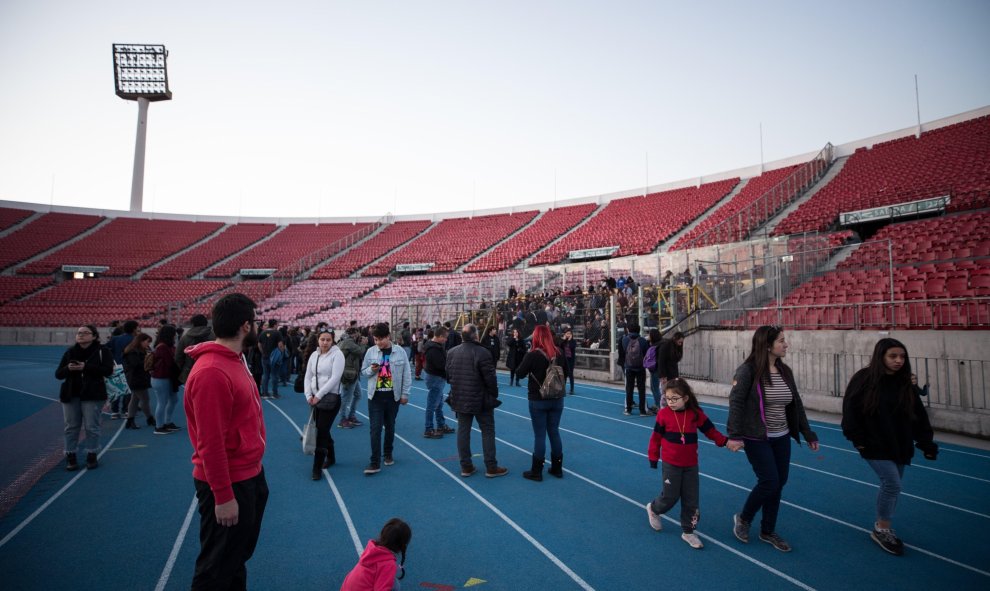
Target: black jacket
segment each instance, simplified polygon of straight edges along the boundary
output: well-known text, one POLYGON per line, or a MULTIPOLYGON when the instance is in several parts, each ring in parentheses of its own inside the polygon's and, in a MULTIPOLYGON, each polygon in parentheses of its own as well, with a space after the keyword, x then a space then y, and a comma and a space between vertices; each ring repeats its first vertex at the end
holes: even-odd
POLYGON ((425 360, 424 369, 428 374, 446 379, 446 362, 447 352, 444 345, 432 340, 428 340, 425 345, 425 360))
POLYGON ((913 422, 906 412, 899 412, 896 407, 897 397, 895 380, 887 377, 881 379, 877 412, 867 415, 863 409, 863 398, 868 387, 869 371, 863 368, 853 376, 846 390, 843 402, 842 431, 845 437, 852 442, 864 459, 889 460, 899 464, 910 464, 914 453, 913 442, 917 442, 917 447, 927 453, 937 451, 937 445, 933 440, 934 434, 924 406, 919 397, 911 391, 914 417, 913 422))
POLYGON ((451 329, 448 334, 447 340, 444 346, 447 351, 449 351, 453 348, 461 344, 462 340, 460 333, 458 331, 451 329))
POLYGON ((657 370, 659 376, 666 379, 673 379, 679 377, 679 373, 678 364, 683 354, 671 339, 663 339, 656 352, 657 370))
POLYGON ((448 351, 445 368, 450 388, 450 394, 448 400, 452 410, 459 413, 478 414, 493 410, 494 406, 493 402, 499 396, 495 368, 490 354, 480 343, 473 341, 466 341, 460 345, 448 351))
POLYGON ((75 398, 85 401, 102 401, 107 399, 105 379, 113 374, 114 368, 114 360, 111 352, 107 347, 95 342, 85 349, 76 344, 66 350, 61 359, 55 373, 56 379, 63 380, 60 390, 60 401, 66 403, 75 398), (85 365, 84 369, 80 372, 68 370, 69 361, 83 361, 85 365))
MULTIPOLYGON (((533 350, 525 354, 520 364, 516 367, 514 372, 517 378, 527 378, 527 386, 528 400, 533 401, 541 401, 543 399, 540 393, 540 387, 545 379, 547 370, 549 366, 549 360, 541 351, 533 350)), ((557 365, 561 367, 566 367, 566 361, 562 352, 558 351, 556 358, 557 365)))
MULTIPOLYGON (((730 439, 740 439, 745 438, 767 440, 767 433, 761 391, 758 384, 754 383, 755 368, 750 363, 743 363, 736 371, 729 397, 729 413, 727 421, 727 434, 730 439)), ((818 441, 817 435, 810 429, 802 402, 794 382, 783 370, 782 376, 794 395, 793 401, 785 407, 785 414, 790 436, 800 443, 800 434, 809 442, 818 441)))
POLYGON ((150 373, 144 370, 144 360, 146 354, 144 350, 135 348, 123 355, 123 366, 127 383, 131 390, 148 390, 151 386, 150 379, 150 373))
POLYGON ((501 344, 499 338, 496 336, 486 336, 484 339, 484 345, 486 349, 488 349, 493 358, 493 363, 497 366, 499 360, 501 355, 501 344))
POLYGON ((516 339, 509 337, 506 347, 507 351, 506 365, 510 370, 518 366, 521 362, 528 348, 527 343, 522 338, 516 339))
POLYGON ((185 354, 185 348, 204 342, 216 339, 211 328, 207 326, 194 326, 184 332, 176 349, 175 358, 176 365, 179 369, 179 374, 178 379, 180 383, 185 383, 191 369, 192 369, 194 360, 185 354))

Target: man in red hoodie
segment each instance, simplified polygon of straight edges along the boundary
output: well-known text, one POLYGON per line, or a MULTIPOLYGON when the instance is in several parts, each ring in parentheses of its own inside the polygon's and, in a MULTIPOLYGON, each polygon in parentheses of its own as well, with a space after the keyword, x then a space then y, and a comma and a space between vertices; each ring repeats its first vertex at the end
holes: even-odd
POLYGON ((242 293, 231 293, 218 300, 212 310, 213 328, 217 339, 187 348, 184 352, 195 361, 186 383, 184 405, 192 448, 193 475, 200 516, 201 551, 197 559, 192 586, 193 590, 245 589, 247 585, 246 564, 255 549, 269 492, 262 467, 262 458, 265 448, 265 429, 259 390, 241 354, 246 346, 253 346, 257 338, 254 322, 255 303, 242 293))

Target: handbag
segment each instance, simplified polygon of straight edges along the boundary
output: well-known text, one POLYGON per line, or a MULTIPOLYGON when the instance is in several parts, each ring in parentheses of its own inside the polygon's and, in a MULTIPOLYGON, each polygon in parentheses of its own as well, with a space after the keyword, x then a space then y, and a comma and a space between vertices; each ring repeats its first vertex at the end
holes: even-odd
POLYGON ((312 413, 311 413, 308 421, 304 429, 302 440, 302 450, 305 455, 314 455, 316 447, 316 427, 315 418, 312 413))
MULTIPOLYGON (((115 362, 112 374, 104 379, 108 401, 112 401, 127 395, 131 393, 127 385, 126 379, 123 366, 115 362)), ((103 350, 102 347, 99 351, 100 358, 102 363, 103 350)))

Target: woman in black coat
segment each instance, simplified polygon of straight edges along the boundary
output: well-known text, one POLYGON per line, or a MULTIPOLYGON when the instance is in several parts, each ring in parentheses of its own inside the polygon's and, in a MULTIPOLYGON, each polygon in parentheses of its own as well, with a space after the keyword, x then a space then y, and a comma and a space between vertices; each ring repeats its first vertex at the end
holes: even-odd
POLYGON ((522 339, 519 329, 513 328, 511 335, 507 341, 507 351, 506 364, 510 373, 510 386, 519 385, 519 382, 515 374, 515 368, 519 366, 528 348, 526 341, 522 339))
POLYGON ((123 366, 128 386, 132 393, 127 410, 127 420, 124 428, 131 429, 138 429, 135 418, 139 403, 145 415, 147 425, 155 427, 155 419, 150 407, 148 392, 151 386, 151 380, 150 373, 144 367, 146 355, 150 352, 152 339, 150 335, 139 332, 125 348, 123 354, 123 366))
POLYGON ((84 428, 86 432, 84 443, 87 455, 86 468, 93 469, 98 467, 97 454, 100 449, 101 409, 107 398, 105 379, 113 374, 114 361, 111 351, 100 343, 97 329, 92 324, 78 327, 75 337, 76 343, 64 352, 54 376, 61 381, 60 400, 63 406, 66 470, 73 471, 78 470, 77 450, 79 446, 79 432, 84 428))

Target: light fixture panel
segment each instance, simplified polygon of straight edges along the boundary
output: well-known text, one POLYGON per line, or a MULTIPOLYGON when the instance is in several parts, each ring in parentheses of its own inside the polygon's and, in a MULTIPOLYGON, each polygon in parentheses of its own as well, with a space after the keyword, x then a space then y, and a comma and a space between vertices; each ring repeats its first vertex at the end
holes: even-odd
POLYGON ((116 94, 126 100, 136 100, 142 97, 150 101, 171 100, 172 94, 168 86, 167 65, 167 51, 164 45, 146 44, 113 44, 115 87, 116 94))

